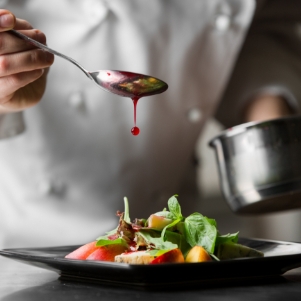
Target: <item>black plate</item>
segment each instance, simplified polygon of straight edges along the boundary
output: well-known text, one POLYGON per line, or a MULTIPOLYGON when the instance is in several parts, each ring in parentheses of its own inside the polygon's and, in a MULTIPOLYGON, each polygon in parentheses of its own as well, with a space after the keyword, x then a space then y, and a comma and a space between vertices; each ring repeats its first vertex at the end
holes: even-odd
POLYGON ((6 249, 0 251, 0 255, 28 264, 57 272, 62 278, 93 282, 98 281, 111 284, 148 287, 163 286, 178 284, 179 285, 195 284, 203 281, 249 277, 260 277, 280 275, 291 269, 296 268, 301 266, 301 244, 297 243, 278 241, 242 238, 238 241, 240 243, 262 251, 266 255, 262 258, 244 258, 232 260, 206 262, 200 263, 167 264, 151 265, 132 265, 121 263, 65 259, 64 256, 80 246, 67 246, 44 248, 30 248, 6 249))

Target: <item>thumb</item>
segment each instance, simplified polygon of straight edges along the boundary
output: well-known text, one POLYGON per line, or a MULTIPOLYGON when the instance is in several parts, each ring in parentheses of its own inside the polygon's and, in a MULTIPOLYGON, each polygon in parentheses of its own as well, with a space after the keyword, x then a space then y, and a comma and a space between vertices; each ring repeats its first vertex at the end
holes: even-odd
POLYGON ((9 11, 4 9, 0 9, 0 32, 12 29, 15 25, 16 19, 14 15, 9 11))

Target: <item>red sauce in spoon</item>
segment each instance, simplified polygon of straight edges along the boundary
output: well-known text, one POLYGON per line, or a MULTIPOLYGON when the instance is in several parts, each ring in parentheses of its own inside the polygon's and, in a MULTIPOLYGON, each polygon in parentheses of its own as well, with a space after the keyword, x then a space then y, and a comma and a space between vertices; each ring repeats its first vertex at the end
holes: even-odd
POLYGON ((134 108, 134 126, 131 130, 131 133, 135 136, 139 135, 140 129, 136 125, 136 113, 138 100, 142 97, 148 96, 161 93, 165 91, 169 87, 166 83, 158 79, 153 77, 140 74, 123 71, 111 71, 107 72, 107 76, 111 77, 112 84, 107 79, 108 85, 106 89, 114 93, 124 97, 129 97, 133 100, 134 108))

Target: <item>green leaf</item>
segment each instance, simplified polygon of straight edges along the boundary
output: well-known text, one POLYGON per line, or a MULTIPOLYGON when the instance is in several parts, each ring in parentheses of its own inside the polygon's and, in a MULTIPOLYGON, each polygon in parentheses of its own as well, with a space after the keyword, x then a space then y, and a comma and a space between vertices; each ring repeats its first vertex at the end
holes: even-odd
POLYGON ((181 212, 181 208, 177 199, 177 195, 173 195, 168 201, 168 205, 169 211, 173 214, 176 219, 183 219, 182 213, 181 212))
POLYGON ((155 248, 153 249, 164 250, 169 250, 173 249, 178 248, 178 245, 173 243, 169 241, 164 241, 161 237, 160 232, 151 230, 141 230, 138 232, 136 232, 136 236, 138 236, 137 240, 140 240, 141 242, 141 238, 147 245, 147 248, 150 249, 155 248), (139 237, 140 235, 141 237, 140 239, 139 237))
POLYGON ((219 235, 217 236, 216 241, 216 246, 220 245, 221 244, 230 242, 237 243, 238 241, 238 236, 239 232, 237 232, 233 234, 219 235))
POLYGON ((185 258, 188 252, 191 248, 190 244, 187 241, 185 237, 181 234, 176 232, 170 231, 167 230, 165 234, 165 240, 168 241, 169 241, 177 245, 178 247, 182 252, 184 256, 185 258))
POLYGON ((211 219, 207 217, 204 218, 207 219, 209 223, 217 229, 217 224, 215 219, 211 219))
POLYGON ((192 246, 198 245, 204 247, 211 255, 214 251, 216 238, 217 236, 217 231, 216 224, 215 220, 205 217, 199 213, 193 213, 185 219, 185 235, 188 242, 192 246))
POLYGON ((156 213, 155 214, 155 215, 164 217, 168 219, 174 220, 175 218, 174 214, 170 213, 172 212, 166 211, 161 211, 156 213))
POLYGON ((181 222, 177 223, 176 227, 176 231, 185 236, 185 222, 181 222))
POLYGON ((103 246, 116 244, 120 244, 127 245, 127 244, 124 239, 120 238, 113 240, 105 239, 101 239, 96 242, 96 246, 100 247, 103 246))
POLYGON ((124 219, 127 223, 131 223, 130 217, 129 214, 129 205, 127 197, 124 197, 124 219))
POLYGON ((161 233, 161 237, 164 241, 165 233, 167 229, 172 227, 179 223, 181 220, 182 219, 179 219, 175 220, 171 223, 164 227, 161 233))

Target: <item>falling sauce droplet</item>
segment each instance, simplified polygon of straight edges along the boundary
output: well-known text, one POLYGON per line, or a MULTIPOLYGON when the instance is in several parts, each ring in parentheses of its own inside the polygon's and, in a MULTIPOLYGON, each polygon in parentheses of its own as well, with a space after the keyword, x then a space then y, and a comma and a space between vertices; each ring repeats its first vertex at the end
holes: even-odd
POLYGON ((135 126, 131 129, 131 133, 135 136, 136 136, 140 133, 140 129, 136 126, 135 126))
POLYGON ((137 105, 139 98, 140 97, 135 96, 137 97, 134 97, 132 98, 134 106, 134 126, 131 130, 131 133, 135 136, 139 135, 140 131, 140 130, 136 125, 136 111, 137 105))

